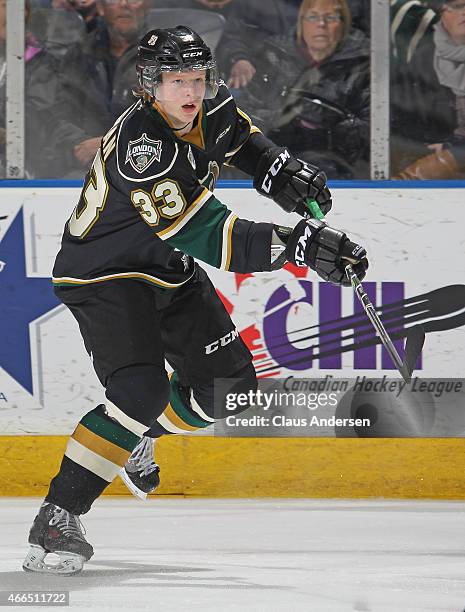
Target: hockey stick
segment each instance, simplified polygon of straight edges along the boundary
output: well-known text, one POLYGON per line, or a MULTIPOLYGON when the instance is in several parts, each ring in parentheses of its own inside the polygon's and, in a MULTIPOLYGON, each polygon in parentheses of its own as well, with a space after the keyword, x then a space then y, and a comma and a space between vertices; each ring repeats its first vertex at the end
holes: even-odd
MULTIPOLYGON (((356 274, 350 262, 345 267, 345 272, 365 312, 378 334, 383 345, 390 355, 397 369, 406 383, 410 383, 412 374, 419 356, 423 347, 425 339, 425 333, 424 328, 420 325, 416 325, 407 331, 404 357, 403 362, 382 322, 356 274)), ((315 200, 307 200, 307 205, 312 215, 319 220, 324 221, 324 215, 315 200)))
POLYGON ((404 360, 402 360, 375 309, 353 269, 350 263, 345 268, 346 274, 364 310, 377 332, 383 345, 390 355, 396 367, 402 376, 406 383, 410 383, 412 373, 423 346, 425 338, 425 333, 423 327, 419 325, 413 327, 407 331, 404 360))

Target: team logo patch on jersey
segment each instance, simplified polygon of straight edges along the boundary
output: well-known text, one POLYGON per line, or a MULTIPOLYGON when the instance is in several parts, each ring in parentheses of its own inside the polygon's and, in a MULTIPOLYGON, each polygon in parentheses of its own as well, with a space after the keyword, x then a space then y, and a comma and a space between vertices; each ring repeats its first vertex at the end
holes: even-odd
POLYGON ((148 45, 153 46, 155 45, 158 39, 158 36, 154 35, 152 35, 150 39, 148 41, 148 45))
POLYGON ((156 141, 148 138, 146 132, 138 139, 133 141, 129 141, 125 163, 130 163, 133 169, 137 172, 141 174, 155 161, 161 162, 162 143, 161 139, 156 141))

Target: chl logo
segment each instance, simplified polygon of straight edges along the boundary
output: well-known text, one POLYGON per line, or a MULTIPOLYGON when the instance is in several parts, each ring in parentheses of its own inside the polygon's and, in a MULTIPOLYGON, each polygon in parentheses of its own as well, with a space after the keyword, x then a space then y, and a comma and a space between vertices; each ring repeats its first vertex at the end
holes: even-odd
POLYGON ((279 172, 288 159, 290 160, 290 155, 289 151, 285 150, 284 152, 280 153, 278 157, 274 160, 265 176, 262 184, 262 188, 264 192, 268 194, 271 192, 272 184, 272 180, 279 172))
POLYGON ((133 141, 129 141, 125 163, 130 163, 133 169, 140 174, 141 174, 155 161, 161 162, 162 143, 161 139, 156 141, 148 138, 146 132, 138 139, 133 141))
MULTIPOLYGON (((343 355, 353 354, 351 366, 356 370, 374 370, 379 369, 396 370, 387 351, 377 345, 375 333, 366 322, 365 314, 355 294, 347 296, 343 301, 343 295, 347 290, 326 282, 313 282, 300 279, 299 284, 307 296, 299 301, 306 302, 313 310, 319 331, 308 341, 308 323, 303 322, 299 335, 293 323, 290 328, 289 315, 295 308, 296 302, 289 298, 289 292, 285 286, 281 286, 270 295, 266 305, 263 320, 263 339, 270 356, 277 366, 293 371, 304 371, 313 368, 336 370, 343 370, 343 355), (298 337, 302 338, 302 343, 298 341, 298 337), (347 345, 352 345, 349 352, 347 345)), ((403 282, 387 281, 378 283, 370 281, 362 284, 372 302, 383 312, 397 312, 389 305, 398 304, 399 318, 388 319, 400 330, 406 322, 404 311, 409 302, 405 298, 405 286, 403 282)), ((402 356, 403 342, 400 338, 394 341, 402 356)))
POLYGON ((219 339, 206 346, 205 347, 205 354, 210 354, 217 351, 221 347, 223 347, 234 341, 239 335, 239 333, 236 328, 219 339))

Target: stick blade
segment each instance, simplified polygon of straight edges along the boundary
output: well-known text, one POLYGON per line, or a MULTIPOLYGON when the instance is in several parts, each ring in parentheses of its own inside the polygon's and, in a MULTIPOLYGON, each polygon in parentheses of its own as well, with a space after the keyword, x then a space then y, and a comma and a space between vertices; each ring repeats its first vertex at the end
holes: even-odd
POLYGON ((408 330, 405 348, 404 363, 406 370, 410 376, 415 368, 417 360, 422 350, 425 340, 425 332, 422 325, 417 325, 408 330))

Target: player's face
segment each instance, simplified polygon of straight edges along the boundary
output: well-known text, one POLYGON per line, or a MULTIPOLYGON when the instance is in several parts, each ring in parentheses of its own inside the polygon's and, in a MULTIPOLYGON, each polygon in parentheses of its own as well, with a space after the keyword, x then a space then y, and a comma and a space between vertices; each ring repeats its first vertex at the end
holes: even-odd
POLYGON ((461 45, 465 44, 465 0, 456 0, 448 3, 444 8, 441 14, 441 21, 444 27, 456 45, 461 45))
POLYGON ((194 119, 201 107, 205 95, 206 81, 206 70, 198 70, 200 71, 180 72, 166 72, 162 73, 162 82, 157 89, 157 102, 161 108, 168 116, 172 120, 176 128, 179 124, 184 125, 194 119))
POLYGON ((334 0, 316 0, 314 4, 307 10, 302 19, 302 33, 303 39, 311 55, 321 59, 329 56, 334 52, 342 37, 344 29, 344 25, 337 4, 334 0))

